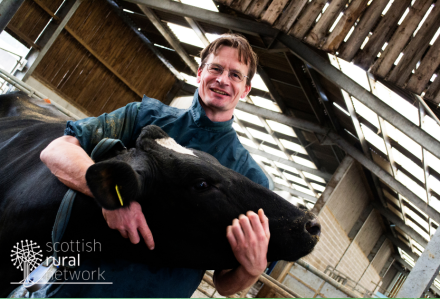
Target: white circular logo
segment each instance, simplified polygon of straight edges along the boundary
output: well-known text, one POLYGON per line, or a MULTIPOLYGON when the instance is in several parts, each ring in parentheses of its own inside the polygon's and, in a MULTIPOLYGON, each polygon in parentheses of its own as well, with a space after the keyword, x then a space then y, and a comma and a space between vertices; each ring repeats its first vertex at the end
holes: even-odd
POLYGON ((22 271, 26 268, 26 265, 28 265, 28 271, 32 271, 41 263, 42 259, 42 251, 37 243, 32 241, 24 240, 26 241, 17 242, 13 247, 11 251, 11 260, 16 268, 22 271))

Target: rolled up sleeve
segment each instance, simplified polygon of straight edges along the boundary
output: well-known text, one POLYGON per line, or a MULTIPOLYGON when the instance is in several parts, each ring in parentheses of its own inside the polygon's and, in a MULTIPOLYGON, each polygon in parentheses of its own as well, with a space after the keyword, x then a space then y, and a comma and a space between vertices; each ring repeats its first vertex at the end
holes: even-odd
POLYGON ((76 137, 80 143, 81 147, 90 155, 93 149, 102 139, 107 138, 120 139, 126 146, 131 141, 135 125, 135 121, 139 110, 140 102, 135 102, 127 105, 110 113, 105 113, 97 117, 91 117, 75 121, 69 121, 68 120, 64 134, 76 137))

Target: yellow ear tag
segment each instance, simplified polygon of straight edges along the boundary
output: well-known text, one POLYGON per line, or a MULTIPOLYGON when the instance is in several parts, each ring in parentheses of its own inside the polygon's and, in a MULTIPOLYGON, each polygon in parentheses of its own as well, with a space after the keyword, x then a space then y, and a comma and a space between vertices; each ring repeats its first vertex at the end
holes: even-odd
POLYGON ((115 186, 116 190, 119 200, 121 204, 122 207, 123 205, 123 201, 121 195, 119 191, 118 185, 115 186))

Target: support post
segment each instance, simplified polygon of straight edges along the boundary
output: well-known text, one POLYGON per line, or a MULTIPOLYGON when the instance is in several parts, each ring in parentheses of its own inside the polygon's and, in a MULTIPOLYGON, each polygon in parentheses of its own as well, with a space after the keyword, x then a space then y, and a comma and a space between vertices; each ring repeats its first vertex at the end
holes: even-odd
POLYGON ((25 0, 4 0, 0 2, 0 34, 5 29, 8 24, 20 7, 24 1, 25 0))
POLYGON ((435 278, 438 276, 440 267, 440 230, 437 230, 414 267, 411 271, 398 294, 397 297, 402 298, 417 298, 422 296, 431 286, 435 278))
POLYGON ((82 0, 68 0, 63 3, 61 8, 57 12, 56 16, 62 20, 59 24, 53 19, 47 26, 41 35, 36 42, 42 48, 41 52, 35 49, 32 49, 26 57, 27 63, 23 71, 19 71, 15 73, 15 76, 22 80, 24 83, 29 78, 42 60, 59 35, 82 2, 82 0))

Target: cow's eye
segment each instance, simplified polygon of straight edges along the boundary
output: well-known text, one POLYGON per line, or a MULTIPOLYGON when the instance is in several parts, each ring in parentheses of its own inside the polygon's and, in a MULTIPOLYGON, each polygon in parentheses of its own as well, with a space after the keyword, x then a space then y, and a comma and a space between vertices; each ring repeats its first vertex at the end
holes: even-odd
POLYGON ((208 188, 209 188, 209 184, 205 181, 200 181, 196 182, 193 186, 194 189, 200 191, 204 190, 208 188))

